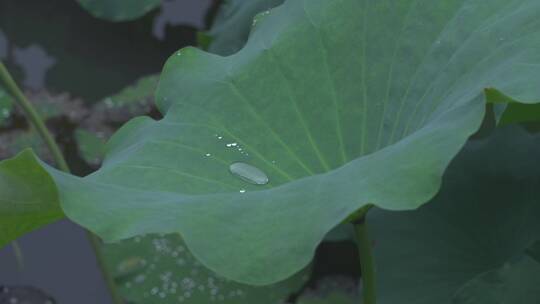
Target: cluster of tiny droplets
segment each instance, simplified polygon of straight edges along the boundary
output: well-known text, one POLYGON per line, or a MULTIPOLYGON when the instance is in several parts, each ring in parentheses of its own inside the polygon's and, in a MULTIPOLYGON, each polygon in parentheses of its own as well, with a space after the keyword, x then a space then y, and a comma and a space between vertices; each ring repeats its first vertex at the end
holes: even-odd
MULTIPOLYGON (((235 142, 230 142, 225 144, 225 147, 231 149, 235 149, 243 155, 248 156, 250 155, 245 151, 245 150, 239 143, 235 142)), ((215 134, 215 136, 218 140, 222 140, 223 138, 224 137, 218 134, 215 134)))
POLYGON ((132 241, 137 243, 150 241, 152 249, 152 257, 146 257, 144 271, 136 275, 123 285, 125 288, 133 291, 139 289, 145 285, 152 284, 149 289, 143 291, 143 297, 147 299, 160 299, 167 300, 174 303, 189 303, 191 299, 203 297, 211 302, 222 302, 229 300, 242 298, 246 296, 246 292, 237 286, 233 288, 225 285, 232 282, 231 281, 211 273, 200 264, 183 245, 176 245, 173 240, 163 235, 158 236, 152 236, 136 237, 132 241), (169 270, 163 270, 163 265, 168 265, 169 270))

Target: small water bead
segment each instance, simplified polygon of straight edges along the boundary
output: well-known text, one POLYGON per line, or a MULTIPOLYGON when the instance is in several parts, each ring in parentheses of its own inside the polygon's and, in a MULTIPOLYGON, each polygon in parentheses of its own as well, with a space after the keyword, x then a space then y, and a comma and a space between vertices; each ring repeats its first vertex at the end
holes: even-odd
POLYGON ((134 280, 136 283, 140 284, 144 282, 146 278, 145 275, 140 274, 142 275, 137 275, 134 280))
POLYGON ((211 153, 206 153, 205 155, 206 157, 210 157, 211 155, 211 153))
POLYGON ((258 14, 258 15, 255 16, 252 22, 252 25, 253 27, 257 25, 263 18, 264 17, 270 13, 270 11, 269 10, 258 14))
POLYGON ((269 179, 267 175, 261 170, 253 166, 243 162, 236 162, 230 165, 229 169, 232 174, 237 176, 243 180, 253 184, 260 185, 264 185, 268 183, 269 179))
POLYGON ((226 146, 227 147, 236 147, 238 144, 235 142, 231 143, 227 143, 226 146))
POLYGON ((247 191, 244 189, 239 190, 240 193, 244 193, 247 191))

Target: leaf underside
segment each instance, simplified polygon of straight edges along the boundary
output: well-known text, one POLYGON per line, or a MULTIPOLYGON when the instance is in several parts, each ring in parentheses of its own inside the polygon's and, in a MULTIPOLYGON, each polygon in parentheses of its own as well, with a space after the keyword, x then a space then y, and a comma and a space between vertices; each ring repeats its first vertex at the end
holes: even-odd
POLYGON ((173 55, 165 66, 157 92, 157 105, 166 117, 158 122, 141 116, 126 125, 112 138, 102 169, 82 180, 48 169, 59 191, 62 208, 71 219, 109 240, 117 240, 144 233, 180 232, 192 252, 204 265, 222 275, 240 282, 259 285, 273 283, 290 276, 308 264, 317 245, 329 231, 353 212, 369 204, 390 210, 411 210, 427 202, 438 190, 444 170, 466 141, 478 128, 484 116, 484 88, 495 88, 517 101, 530 102, 540 99, 536 81, 540 75, 540 2, 533 0, 495 1, 471 0, 449 1, 289 0, 284 5, 258 17, 246 46, 234 55, 223 57, 188 48, 173 55), (235 162, 244 162, 263 171, 270 179, 267 185, 253 185, 231 174, 228 167, 235 162))

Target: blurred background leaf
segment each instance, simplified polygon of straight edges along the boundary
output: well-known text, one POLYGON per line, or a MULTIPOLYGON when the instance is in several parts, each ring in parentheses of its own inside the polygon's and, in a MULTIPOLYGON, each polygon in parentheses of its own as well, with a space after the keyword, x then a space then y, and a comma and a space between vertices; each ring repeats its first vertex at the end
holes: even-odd
POLYGON ((369 214, 368 218, 375 242, 375 254, 378 272, 379 300, 381 304, 507 303, 536 304, 540 300, 537 288, 540 284, 540 269, 529 256, 524 259, 519 257, 540 237, 540 204, 538 204, 540 175, 540 136, 529 134, 519 126, 497 129, 489 138, 470 142, 452 163, 445 174, 441 190, 431 202, 415 211, 395 212, 375 210, 369 214))
POLYGON ((243 304, 247 303, 268 304, 277 304, 286 301, 290 295, 298 291, 308 280, 310 273, 310 267, 282 282, 270 286, 256 287, 239 284, 216 275, 198 262, 195 257, 191 254, 178 233, 169 235, 150 235, 137 237, 115 244, 105 245, 103 249, 108 265, 122 293, 126 299, 141 304, 173 303, 204 304, 215 302, 227 304, 243 304))
POLYGON ((87 11, 95 17, 113 21, 126 21, 135 19, 140 17, 160 6, 162 0, 140 0, 136 1, 126 0, 78 0, 81 6, 85 8, 87 11))

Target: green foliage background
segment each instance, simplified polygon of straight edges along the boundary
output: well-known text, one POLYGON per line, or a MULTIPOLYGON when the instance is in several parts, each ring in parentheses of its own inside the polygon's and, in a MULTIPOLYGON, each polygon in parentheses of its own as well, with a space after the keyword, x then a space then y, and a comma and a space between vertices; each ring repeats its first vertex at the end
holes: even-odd
MULTIPOLYGON (((532 0, 494 1, 467 0, 449 1, 290 0, 273 9, 280 1, 227 2, 208 34, 213 39, 206 52, 191 47, 180 50, 168 60, 157 84, 156 104, 164 119, 136 117, 121 128, 102 151, 88 151, 89 158, 97 159, 106 151, 102 168, 84 179, 64 174, 38 161, 29 150, 0 164, 1 209, 12 221, 1 220, 3 244, 63 214, 111 242, 149 233, 167 233, 157 238, 189 249, 190 262, 200 263, 206 276, 224 277, 220 291, 250 290, 241 297, 222 295, 226 303, 241 303, 256 298, 273 303, 300 289, 317 246, 324 241, 327 234, 359 209, 376 206, 367 218, 374 235, 380 303, 519 303, 539 303, 540 268, 535 242, 540 239, 538 177, 538 139, 517 126, 496 130, 486 138, 469 140, 486 118, 486 103, 495 103, 499 124, 537 121, 538 81, 540 74, 540 3, 532 0), (262 170, 271 181, 265 185, 253 185, 229 173, 229 165, 241 161, 262 170)), ((160 266, 184 280, 195 267, 177 269, 171 256, 150 264, 142 256, 126 257, 128 251, 159 258, 153 237, 146 235, 141 243, 132 240, 105 248, 112 269, 124 265, 116 275, 127 298, 142 301, 155 298, 178 300, 170 285, 153 287, 163 283, 160 266), (149 284, 136 290, 138 275, 150 275, 149 284)), ((299 303, 348 303, 348 294, 311 299, 300 297, 299 303)), ((188 290, 191 303, 203 303, 218 293, 193 293, 188 290)), ((139 85, 142 91, 152 88, 153 78, 139 85)), ((118 96, 138 96, 142 94, 135 89, 118 96)))

